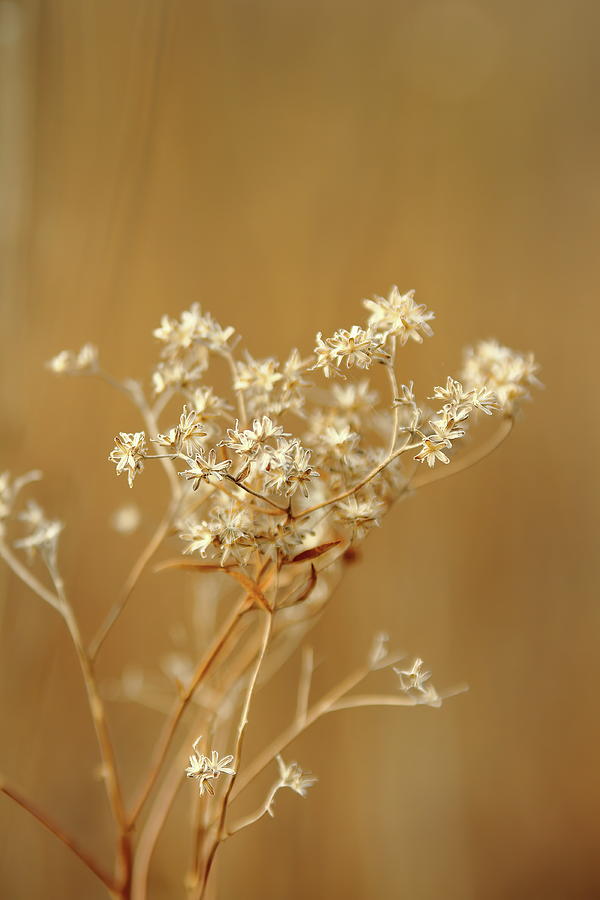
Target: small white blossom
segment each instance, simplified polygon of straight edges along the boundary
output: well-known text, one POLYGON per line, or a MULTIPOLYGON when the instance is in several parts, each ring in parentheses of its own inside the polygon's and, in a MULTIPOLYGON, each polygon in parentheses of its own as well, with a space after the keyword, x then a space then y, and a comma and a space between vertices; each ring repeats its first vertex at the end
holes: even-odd
POLYGON ((223 774, 232 776, 237 773, 231 764, 234 759, 233 755, 228 755, 220 758, 216 750, 212 750, 210 758, 199 752, 197 748, 201 738, 200 736, 193 744, 193 752, 189 759, 189 765, 185 770, 187 778, 192 778, 198 781, 200 795, 202 796, 205 792, 214 795, 214 788, 212 782, 217 780, 223 774))
POLYGON ((343 363, 347 369, 356 366, 365 370, 370 367, 374 359, 382 359, 385 355, 382 351, 380 341, 376 339, 370 330, 366 330, 355 324, 350 330, 342 329, 335 332, 331 337, 323 339, 321 331, 317 334, 315 350, 316 359, 313 369, 322 368, 326 377, 335 374, 341 374, 340 367, 343 363))
POLYGON ((129 488, 131 488, 137 473, 142 471, 144 466, 144 458, 147 452, 145 432, 129 433, 120 432, 115 438, 115 446, 109 456, 109 461, 115 463, 117 475, 127 472, 129 488))
POLYGON ((248 459, 254 459, 261 448, 271 439, 281 437, 289 437, 289 434, 284 433, 283 427, 275 425, 269 417, 263 415, 262 419, 254 419, 251 429, 240 429, 238 420, 236 421, 235 428, 227 430, 228 438, 220 442, 219 446, 225 446, 248 459))
POLYGON ((74 351, 66 350, 62 351, 50 360, 47 364, 48 368, 56 374, 68 374, 72 375, 83 374, 89 374, 97 371, 98 363, 98 353, 97 349, 94 345, 87 343, 76 354, 74 351))
POLYGON ((480 389, 483 385, 495 393, 499 407, 510 415, 517 409, 521 401, 530 397, 529 386, 542 386, 537 377, 539 367, 532 354, 521 354, 507 347, 501 345, 496 341, 481 341, 476 347, 467 349, 461 377, 468 389, 480 389))
POLYGON ((234 384, 234 389, 239 390, 251 389, 263 393, 269 394, 274 388, 277 382, 281 380, 283 376, 279 371, 279 362, 273 358, 269 358, 262 360, 255 360, 250 354, 246 354, 246 361, 237 364, 237 378, 234 384))
POLYGON ((296 762, 286 764, 279 753, 276 758, 279 770, 279 774, 280 778, 279 783, 280 787, 285 787, 289 788, 303 797, 305 797, 308 789, 318 781, 317 777, 309 773, 305 773, 296 762))
POLYGON ((196 455, 194 459, 186 458, 189 468, 178 473, 182 477, 193 482, 193 490, 197 490, 202 481, 208 481, 212 476, 219 480, 223 479, 231 465, 231 460, 225 460, 217 463, 216 450, 211 448, 207 456, 204 455, 204 451, 200 450, 196 455))
POLYGON ((194 410, 189 410, 185 404, 178 425, 171 429, 167 433, 158 435, 154 442, 170 449, 175 453, 181 453, 189 457, 200 448, 200 439, 207 436, 207 432, 203 429, 199 414, 194 410))
POLYGON ((336 519, 352 530, 354 537, 362 539, 371 528, 380 525, 380 520, 385 510, 385 506, 374 497, 362 499, 358 499, 354 494, 347 499, 336 504, 336 519))
POLYGON ((433 332, 429 323, 435 315, 432 311, 428 311, 424 305, 417 304, 414 299, 414 290, 402 295, 397 287, 393 285, 387 298, 376 296, 373 300, 367 299, 362 302, 371 312, 368 323, 374 332, 381 333, 384 339, 394 335, 402 346, 410 339, 419 343, 423 342, 423 336, 431 336, 433 332))
POLYGON ((417 657, 410 669, 400 669, 395 667, 394 671, 399 677, 401 690, 407 692, 411 690, 416 690, 420 691, 424 690, 424 684, 431 676, 431 672, 423 671, 423 660, 417 657))
POLYGON ((430 468, 434 467, 436 461, 440 461, 444 464, 449 464, 450 460, 448 456, 444 453, 442 448, 447 448, 449 444, 445 441, 441 442, 437 437, 425 437, 422 441, 422 447, 418 454, 413 458, 417 461, 422 462, 426 461, 430 468))
POLYGON ((184 530, 179 535, 180 539, 188 543, 184 551, 185 554, 190 554, 198 552, 202 558, 206 557, 208 549, 213 545, 213 533, 208 522, 204 521, 198 522, 188 522, 183 526, 184 530))
POLYGON ((267 488, 283 494, 287 497, 292 497, 299 488, 304 496, 308 497, 310 483, 312 478, 318 477, 319 473, 310 465, 311 450, 302 447, 297 438, 290 441, 279 439, 277 449, 270 450, 270 457, 267 467, 268 477, 266 483, 267 488))

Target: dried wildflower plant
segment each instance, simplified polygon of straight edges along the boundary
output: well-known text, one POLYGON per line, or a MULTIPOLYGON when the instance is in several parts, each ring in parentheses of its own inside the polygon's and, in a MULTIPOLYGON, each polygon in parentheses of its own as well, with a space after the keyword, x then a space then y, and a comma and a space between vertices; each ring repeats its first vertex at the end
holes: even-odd
MULTIPOLYGON (((107 457, 132 488, 143 491, 144 472, 149 465, 163 466, 170 494, 161 522, 131 571, 122 592, 89 645, 84 642, 60 572, 58 546, 63 527, 32 501, 19 506, 20 492, 40 477, 36 471, 20 478, 0 475, 0 554, 17 575, 64 619, 80 664, 99 747, 102 774, 116 830, 114 866, 109 871, 32 802, 0 777, 0 789, 52 831, 117 898, 146 898, 153 849, 186 774, 198 787, 190 793, 193 841, 188 871, 181 876, 190 900, 204 898, 217 850, 230 836, 274 812, 275 795, 285 786, 303 797, 317 779, 281 757, 293 740, 321 717, 341 709, 378 705, 438 707, 451 692, 437 693, 420 658, 399 665, 400 657, 387 648, 387 634, 376 635, 364 663, 318 699, 311 700, 313 651, 303 646, 295 716, 280 735, 249 763, 243 756, 244 740, 255 690, 299 645, 326 605, 357 545, 399 500, 446 474, 463 470, 488 454, 509 434, 520 405, 537 381, 535 359, 488 340, 467 351, 461 374, 430 390, 427 404, 417 399, 413 383, 399 384, 396 374, 397 355, 409 340, 420 343, 431 336, 434 313, 394 287, 387 296, 364 300, 368 321, 325 337, 319 332, 312 355, 293 349, 283 363, 238 352, 238 336, 195 305, 175 319, 165 316, 154 332, 160 351, 149 394, 138 381, 119 381, 103 371, 94 346, 60 353, 48 364, 53 373, 99 377, 125 394, 141 414, 143 430, 119 432, 107 457), (197 635, 179 631, 175 650, 160 662, 161 675, 127 669, 119 679, 100 689, 93 662, 130 598, 141 575, 169 540, 181 550, 154 569, 186 568, 198 576, 201 587, 195 617, 197 635), (132 799, 126 798, 106 714, 108 701, 137 701, 160 711, 164 722, 155 746, 140 760, 141 778, 132 799), (276 777, 257 811, 236 818, 239 796, 269 766, 276 777), (208 383, 210 365, 224 359, 231 376, 229 397, 220 397, 208 383), (393 668, 388 694, 357 691, 372 671, 393 668), (240 598, 221 621, 216 615, 218 595, 229 584, 240 591, 240 598), (388 394, 382 401, 365 374, 377 367, 385 371, 388 394), (474 427, 483 415, 499 422, 490 440, 477 440, 474 427), (39 579, 30 564, 37 553, 48 575, 39 579)), ((113 521, 123 535, 138 526, 138 507, 124 506, 113 521)))

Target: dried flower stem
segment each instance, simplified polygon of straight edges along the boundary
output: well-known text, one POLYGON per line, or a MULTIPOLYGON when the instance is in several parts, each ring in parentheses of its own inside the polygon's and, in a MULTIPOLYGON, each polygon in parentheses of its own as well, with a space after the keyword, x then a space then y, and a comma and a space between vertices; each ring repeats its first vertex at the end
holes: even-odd
POLYGON ((130 572, 124 585, 120 596, 114 603, 90 645, 89 654, 91 661, 95 659, 108 634, 125 608, 137 584, 147 565, 163 541, 167 533, 179 506, 179 500, 173 499, 169 506, 152 537, 138 558, 130 572))
POLYGON ((406 444, 406 443, 392 453, 387 455, 386 458, 357 483, 345 491, 333 497, 306 509, 291 518, 298 520, 308 516, 316 511, 335 504, 354 494, 372 480, 392 462, 402 454, 411 450, 416 449, 421 446, 421 442, 413 444, 406 444))
POLYGON ((399 405, 393 401, 399 396, 398 384, 395 369, 396 343, 396 338, 394 335, 391 339, 390 359, 385 366, 391 388, 393 407, 393 420, 388 455, 392 456, 395 448, 399 425, 399 405))
MULTIPOLYGON (((272 632, 273 616, 272 611, 266 611, 262 641, 256 664, 248 686, 241 715, 239 720, 233 767, 238 773, 241 760, 244 740, 247 727, 249 710, 261 667, 264 660, 272 632)), ((192 900, 202 900, 205 896, 208 880, 217 850, 225 834, 225 821, 229 802, 237 776, 234 774, 231 778, 221 801, 216 835, 212 846, 209 852, 202 879, 199 883, 197 891, 192 894, 192 900)))
MULTIPOLYGON (((243 389, 239 388, 235 392, 240 420, 245 427, 248 421, 248 420, 243 389)), ((238 378, 238 371, 236 362, 231 351, 222 351, 221 354, 226 360, 230 369, 233 383, 235 384, 238 378)))
POLYGON ((151 808, 139 837, 134 858, 131 893, 131 900, 146 900, 149 871, 153 852, 178 791, 182 783, 181 771, 183 767, 186 756, 184 749, 190 741, 187 737, 177 757, 181 757, 181 765, 174 764, 167 772, 161 785, 154 797, 151 808))
POLYGON ((274 508, 278 514, 284 515, 288 515, 288 509, 283 508, 266 496, 250 488, 241 481, 236 480, 236 478, 225 473, 225 478, 233 483, 239 488, 252 495, 274 508))
POLYGON ((43 826, 62 842, 107 888, 113 894, 117 892, 118 888, 109 875, 101 867, 93 857, 80 847, 73 838, 68 835, 52 820, 18 790, 8 785, 4 778, 0 775, 0 791, 10 798, 25 810, 43 826))
POLYGON ((61 613, 73 642, 79 662, 86 691, 90 711, 102 759, 104 780, 114 820, 119 833, 117 852, 117 862, 121 884, 122 896, 127 898, 131 874, 132 858, 132 846, 118 773, 115 754, 107 723, 104 705, 96 681, 91 661, 84 646, 74 612, 66 596, 62 579, 59 573, 52 565, 48 566, 60 601, 61 613))
POLYGON ((59 598, 42 584, 6 545, 3 541, 0 540, 0 555, 16 575, 36 594, 58 612, 62 614, 62 611, 59 598))
POLYGON ((488 441, 476 447, 453 462, 453 465, 439 470, 431 470, 413 481, 413 487, 417 489, 451 476, 467 469, 481 461, 495 451, 511 433, 514 425, 514 416, 506 415, 503 419, 499 429, 492 435, 488 441))

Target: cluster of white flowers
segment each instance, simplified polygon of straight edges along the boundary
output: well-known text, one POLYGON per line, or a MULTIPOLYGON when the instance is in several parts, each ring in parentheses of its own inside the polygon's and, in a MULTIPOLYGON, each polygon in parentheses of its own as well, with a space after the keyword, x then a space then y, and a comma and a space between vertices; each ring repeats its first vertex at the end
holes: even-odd
POLYGON ((163 343, 161 366, 176 366, 179 374, 169 380, 170 390, 179 392, 185 402, 177 425, 156 435, 120 433, 110 457, 119 474, 126 470, 130 486, 149 456, 148 444, 154 443, 161 453, 185 464, 179 475, 196 491, 204 485, 206 499, 182 509, 180 533, 187 546, 184 552, 245 565, 254 554, 297 553, 321 537, 334 539, 340 532, 353 541, 362 540, 371 528, 379 525, 388 508, 410 488, 412 462, 449 465, 455 442, 464 438, 473 415, 497 413, 513 416, 517 402, 527 395, 527 386, 536 383, 537 366, 530 355, 526 357, 487 341, 468 353, 461 382, 449 376, 444 386, 436 386, 430 398, 442 402, 433 414, 417 401, 411 381, 384 405, 368 380, 332 384, 330 389, 310 392, 309 372, 319 370, 327 377, 354 369, 369 369, 375 361, 393 371, 397 347, 430 335, 434 313, 416 303, 413 291, 403 294, 394 286, 388 296, 363 301, 371 314, 365 327, 354 325, 325 338, 318 332, 314 355, 305 359, 294 349, 282 367, 275 358, 257 359, 248 354, 236 361, 232 352, 233 328, 223 328, 196 305, 176 319, 165 317, 154 335, 163 343), (228 357, 232 375, 232 396, 225 401, 203 382, 211 352, 228 357), (237 418, 231 417, 234 402, 237 407, 237 418), (199 505, 209 505, 198 515, 199 505), (295 415, 297 426, 288 424, 295 415))
POLYGON ((233 754, 221 757, 214 749, 209 757, 197 751, 198 745, 202 738, 198 737, 193 745, 193 752, 189 759, 189 765, 186 769, 187 777, 197 780, 201 797, 205 792, 213 796, 215 792, 213 783, 223 774, 232 776, 236 774, 235 770, 231 765, 234 759, 233 754))
POLYGON ((92 374, 96 372, 98 367, 98 352, 96 347, 91 344, 87 343, 77 352, 66 350, 62 351, 50 360, 47 365, 50 370, 56 374, 92 374))
POLYGON ((507 413, 513 413, 521 401, 530 398, 530 386, 542 386, 537 377, 539 366, 531 353, 521 354, 493 340, 479 342, 476 347, 467 349, 464 362, 461 378, 467 388, 474 390, 478 387, 485 387, 494 392, 501 408, 507 413))

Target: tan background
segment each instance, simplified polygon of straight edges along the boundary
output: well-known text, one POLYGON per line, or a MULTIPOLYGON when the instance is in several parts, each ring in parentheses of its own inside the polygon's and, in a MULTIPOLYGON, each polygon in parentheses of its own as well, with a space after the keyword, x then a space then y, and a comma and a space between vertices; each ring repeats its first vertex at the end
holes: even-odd
MULTIPOLYGON (((0 5, 1 465, 19 471, 40 465, 48 476, 38 493, 51 511, 68 522, 61 553, 86 634, 98 623, 141 535, 120 542, 107 528, 109 512, 130 495, 105 461, 114 431, 140 427, 124 402, 98 383, 51 379, 42 362, 60 349, 93 340, 116 375, 144 375, 156 352, 150 333, 163 311, 174 315, 195 299, 242 332, 256 355, 310 347, 314 332, 351 325, 361 314, 359 299, 397 283, 437 311, 436 339, 406 351, 402 378, 415 377, 423 392, 454 368, 464 344, 488 335, 539 355, 547 388, 526 411, 510 443, 478 468, 430 489, 396 509, 348 577, 313 638, 323 664, 316 687, 325 686, 359 659, 373 630, 386 626, 400 647, 426 658, 440 687, 465 680, 472 690, 437 710, 358 710, 322 722, 294 748, 294 756, 322 779, 307 799, 281 798, 276 822, 266 821, 225 848, 220 869, 222 898, 482 900, 600 898, 597 537, 598 531, 597 241, 600 207, 599 4, 590 0, 460 2, 456 0, 263 0, 164 2, 156 0, 1 0, 0 5)), ((0 770, 51 807, 84 842, 109 841, 110 829, 100 788, 88 782, 96 754, 71 651, 56 618, 2 571, 0 770)), ((0 895, 7 900, 102 897, 102 893, 66 852, 5 798, 0 801, 0 895)), ((150 666, 166 647, 165 629, 182 605, 165 584, 149 580, 106 647, 101 672, 116 675, 129 656, 150 666)), ((114 724, 124 769, 131 780, 159 724, 154 714, 115 707, 114 724)), ((256 748, 290 716, 298 661, 293 660, 270 688, 249 741, 256 748)), ((153 898, 183 896, 170 874, 182 857, 181 828, 159 847, 153 898)), ((134 493, 152 522, 162 483, 150 474, 134 493)))

